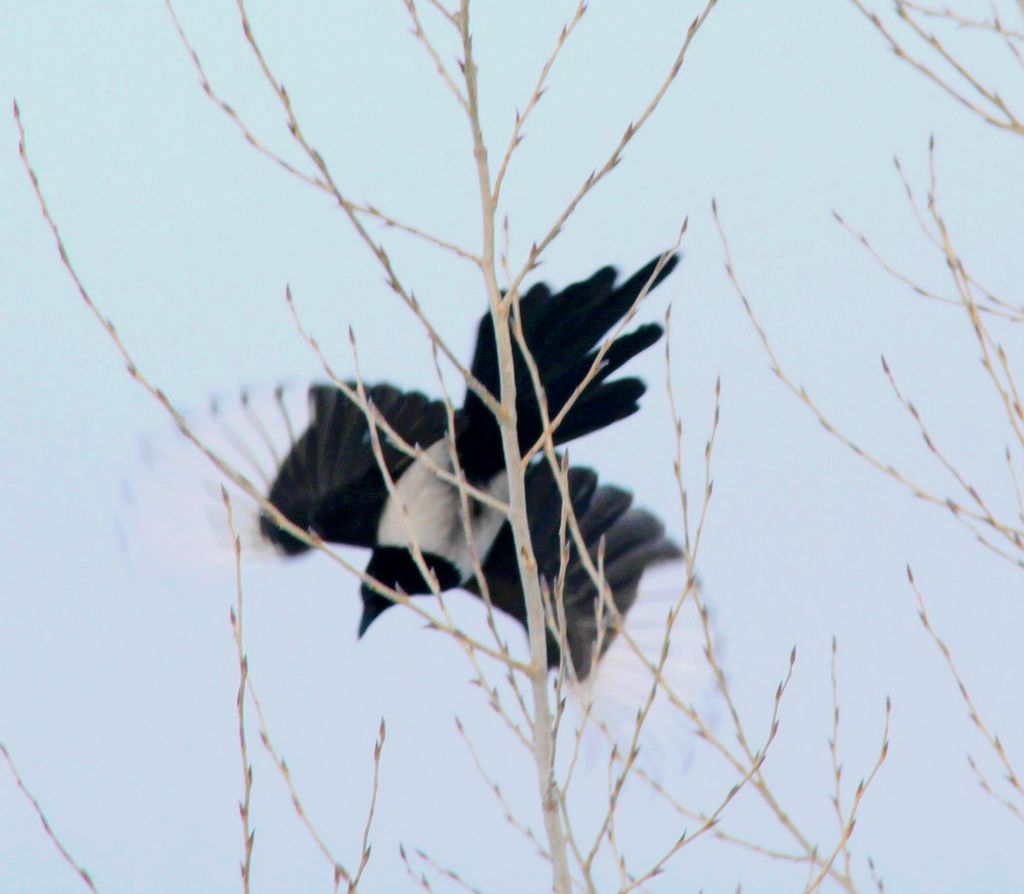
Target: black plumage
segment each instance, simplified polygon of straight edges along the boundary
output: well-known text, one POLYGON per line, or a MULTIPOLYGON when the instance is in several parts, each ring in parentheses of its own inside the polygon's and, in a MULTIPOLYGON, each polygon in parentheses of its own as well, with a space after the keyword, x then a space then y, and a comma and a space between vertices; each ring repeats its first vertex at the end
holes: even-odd
MULTIPOLYGON (((519 299, 524 338, 536 363, 551 418, 557 416, 594 363, 599 343, 613 326, 627 314, 648 282, 653 290, 674 270, 679 258, 671 255, 654 276, 661 258, 656 258, 616 288, 616 269, 605 266, 586 281, 574 284, 554 295, 546 284, 535 285, 519 299)), ((563 444, 634 414, 647 387, 636 377, 607 381, 625 363, 661 338, 662 326, 651 322, 615 339, 605 355, 601 369, 564 418, 555 435, 555 444, 563 444)), ((468 390, 462 412, 467 424, 459 437, 459 455, 469 480, 481 480, 504 466, 498 426, 493 414, 476 394, 468 390)), ((517 343, 513 342, 515 366, 519 444, 524 451, 533 445, 543 431, 532 379, 517 343)), ((480 320, 471 372, 491 393, 500 398, 500 384, 494 332, 489 313, 480 320)))
MULTIPOLYGON (((429 461, 414 458, 394 445, 384 428, 378 427, 380 450, 395 492, 391 495, 374 453, 366 414, 338 388, 319 384, 310 389, 311 421, 282 462, 267 495, 270 501, 292 522, 328 541, 372 548, 368 574, 411 595, 431 592, 414 556, 413 540, 442 590, 460 586, 480 595, 465 535, 456 488, 429 471, 431 466, 452 470, 445 404, 382 383, 365 389, 367 399, 400 439, 424 449, 429 461)), ((594 364, 602 340, 630 311, 645 286, 656 287, 676 266, 676 256, 652 261, 620 285, 610 266, 556 294, 540 283, 523 294, 518 306, 524 337, 537 366, 551 419, 563 410, 594 364)), ((588 552, 595 562, 603 548, 604 576, 623 615, 633 603, 640 577, 647 567, 680 555, 655 517, 632 507, 629 493, 599 483, 591 469, 571 469, 568 478, 569 492, 588 552)), ((552 439, 559 446, 636 413, 646 386, 637 377, 611 378, 627 361, 660 339, 662 328, 650 322, 613 339, 595 375, 567 412, 552 439)), ((507 499, 507 480, 498 424, 483 400, 471 390, 454 416, 456 456, 469 482, 499 500, 507 499)), ((474 541, 494 606, 525 624, 525 608, 510 526, 498 509, 475 500, 471 502, 474 541)), ((561 493, 546 460, 538 459, 528 468, 526 482, 529 525, 541 575, 550 591, 555 589, 561 563, 559 532, 561 493)), ((562 593, 573 667, 580 677, 586 676, 598 637, 597 588, 572 545, 562 593)), ((525 358, 514 348, 518 437, 521 450, 528 450, 543 433, 542 418, 525 358)), ((498 361, 491 315, 482 316, 470 371, 484 387, 500 399, 498 361)), ((263 516, 260 533, 288 556, 302 553, 307 546, 263 516)), ((392 602, 364 584, 361 635, 392 602)), ((548 662, 558 662, 558 643, 549 633, 548 662)), ((601 641, 605 648, 613 636, 611 627, 601 641)))
MULTIPOLYGON (((571 468, 568 472, 568 487, 572 506, 590 558, 610 590, 618 614, 624 617, 635 602, 640 578, 650 567, 682 557, 679 547, 665 536, 664 525, 650 513, 632 507, 632 495, 613 486, 599 485, 596 473, 586 468, 571 468)), ((527 502, 531 540, 541 581, 549 595, 558 592, 560 574, 565 638, 568 642, 573 671, 581 680, 589 674, 596 647, 602 655, 614 639, 616 620, 608 606, 599 606, 599 590, 568 530, 564 541, 569 553, 563 571, 562 562, 563 541, 561 536, 562 494, 548 463, 540 461, 529 468, 526 480, 527 502)), ((511 527, 504 525, 482 567, 492 605, 510 615, 527 627, 526 609, 511 527)), ((549 627, 547 634, 547 658, 549 667, 557 667, 560 657, 559 639, 549 627)), ((467 591, 481 596, 481 583, 475 578, 466 584, 467 591)), ((552 610, 556 627, 558 613, 552 610)))
MULTIPOLYGON (((267 497, 289 520, 302 529, 314 531, 326 541, 366 547, 375 547, 378 522, 388 492, 370 441, 370 431, 364 412, 337 387, 316 384, 309 389, 311 423, 285 456, 267 497)), ((403 392, 386 383, 366 388, 366 397, 405 442, 427 446, 445 437, 447 422, 445 405, 418 392, 403 392)), ((294 556, 310 548, 265 517, 261 519, 261 533, 284 553, 294 556)), ((378 441, 391 479, 398 480, 414 460, 382 435, 378 441)))

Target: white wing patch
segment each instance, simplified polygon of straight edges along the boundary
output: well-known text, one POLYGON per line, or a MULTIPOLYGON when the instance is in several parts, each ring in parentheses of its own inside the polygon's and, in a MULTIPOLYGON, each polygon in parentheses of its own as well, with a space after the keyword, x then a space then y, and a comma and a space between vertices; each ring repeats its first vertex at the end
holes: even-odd
MULTIPOLYGON (((130 561, 141 568, 171 569, 186 573, 198 569, 222 570, 234 562, 220 489, 222 483, 229 489, 236 525, 247 558, 280 558, 279 554, 259 533, 259 508, 248 496, 224 479, 214 465, 172 425, 142 443, 138 463, 127 472, 122 483, 116 523, 130 561)), ((212 400, 208 410, 187 415, 188 426, 202 442, 265 493, 280 462, 312 418, 305 386, 257 390, 222 399, 212 400)))
MULTIPOLYGON (((679 562, 657 567, 643 576, 637 600, 625 617, 625 625, 640 654, 622 636, 616 638, 585 681, 570 683, 570 691, 582 716, 587 716, 589 724, 604 728, 621 749, 627 751, 634 731, 638 709, 646 703, 655 680, 649 665, 657 665, 666 635, 666 622, 670 607, 678 600, 685 583, 685 567, 679 562)), ((694 599, 688 597, 671 631, 669 653, 661 674, 675 696, 692 709, 709 725, 714 726, 721 707, 716 677, 705 656, 705 631, 694 599)), ((694 751, 693 723, 670 700, 660 685, 640 736, 645 750, 645 770, 657 773, 672 768, 683 769, 691 762, 694 751)), ((718 651, 717 637, 711 632, 718 651)))

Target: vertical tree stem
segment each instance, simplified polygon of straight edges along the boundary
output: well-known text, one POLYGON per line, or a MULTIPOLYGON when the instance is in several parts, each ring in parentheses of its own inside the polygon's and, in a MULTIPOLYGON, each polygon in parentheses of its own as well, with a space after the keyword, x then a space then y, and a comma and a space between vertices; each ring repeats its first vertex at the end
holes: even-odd
POLYGON ((495 334, 501 385, 499 424, 509 486, 509 517, 517 553, 518 567, 525 597, 531 658, 530 676, 534 713, 534 753, 538 776, 539 791, 553 870, 553 891, 557 894, 572 894, 566 845, 556 794, 553 765, 555 747, 551 708, 549 703, 545 612, 528 522, 525 488, 525 474, 518 440, 514 359, 508 319, 511 307, 511 296, 502 297, 496 275, 494 243, 496 208, 491 184, 487 152, 480 125, 477 82, 469 23, 469 0, 461 0, 459 20, 463 46, 469 117, 481 196, 483 235, 481 266, 487 290, 495 334))

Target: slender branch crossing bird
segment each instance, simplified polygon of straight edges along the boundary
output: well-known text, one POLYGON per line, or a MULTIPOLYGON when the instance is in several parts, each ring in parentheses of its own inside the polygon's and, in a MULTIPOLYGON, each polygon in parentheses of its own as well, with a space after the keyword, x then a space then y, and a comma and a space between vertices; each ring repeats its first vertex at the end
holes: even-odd
MULTIPOLYGON (((484 587, 476 572, 475 552, 491 603, 526 626, 526 609, 511 527, 499 506, 508 499, 508 482, 498 423, 484 400, 470 388, 450 430, 446 403, 384 384, 365 386, 366 400, 387 424, 370 427, 367 412, 337 387, 316 384, 309 391, 311 419, 308 428, 293 441, 269 488, 268 500, 291 522, 327 541, 372 549, 366 573, 386 586, 413 596, 433 591, 422 569, 429 569, 441 591, 459 587, 481 596, 484 587), (456 474, 455 459, 468 484, 494 499, 469 498, 468 536, 458 487, 435 471, 456 474), (386 429, 424 452, 418 459, 397 448, 386 429)), ((611 266, 557 293, 540 283, 521 296, 518 316, 552 419, 566 411, 552 438, 557 447, 635 414, 646 386, 637 378, 612 378, 625 363, 660 339, 663 327, 652 322, 613 338, 595 375, 569 403, 592 368, 602 342, 647 291, 659 285, 678 264, 675 255, 656 258, 622 283, 611 266)), ((663 524, 650 513, 633 507, 629 492, 600 483, 592 469, 570 468, 567 474, 568 494, 591 560, 600 564, 618 612, 625 616, 635 601, 641 576, 650 567, 680 557, 680 549, 665 536, 663 524)), ((595 656, 608 647, 616 631, 604 621, 597 587, 571 540, 563 569, 562 492, 548 461, 541 455, 528 466, 525 478, 528 522, 540 576, 553 593, 560 574, 565 633, 576 678, 587 678, 595 656)), ((517 345, 514 349, 517 429, 520 450, 529 451, 545 431, 529 365, 517 345)), ((492 396, 502 397, 492 317, 483 315, 469 372, 492 396)), ((308 546, 262 515, 260 534, 287 557, 304 553, 308 546)), ((360 636, 394 603, 364 583, 360 636)), ((556 667, 560 659, 559 639, 548 632, 548 663, 556 667)))

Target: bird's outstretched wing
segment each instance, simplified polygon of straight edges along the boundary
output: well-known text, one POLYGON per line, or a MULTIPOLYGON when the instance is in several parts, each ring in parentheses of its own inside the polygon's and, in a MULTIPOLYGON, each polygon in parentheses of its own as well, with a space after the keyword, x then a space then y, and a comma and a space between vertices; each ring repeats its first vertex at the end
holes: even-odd
MULTIPOLYGON (((377 526, 388 492, 373 449, 370 430, 363 410, 335 386, 315 385, 309 389, 311 420, 307 429, 299 436, 280 465, 267 497, 294 525, 313 531, 327 541, 371 548, 375 543, 377 526)), ((366 396, 391 427, 406 443, 427 448, 447 434, 447 414, 444 402, 430 399, 418 392, 404 392, 386 383, 366 388, 366 396)), ((277 526, 268 516, 261 517, 261 534, 286 554, 293 555, 305 551, 307 546, 277 526)), ((414 459, 394 445, 384 431, 377 430, 385 464, 393 480, 397 480, 414 459)))
MULTIPOLYGON (((660 255, 619 285, 615 268, 604 267, 589 278, 554 294, 546 284, 535 285, 521 297, 519 305, 524 336, 534 358, 552 419, 566 404, 593 364, 601 340, 629 311, 648 282, 652 290, 671 273, 679 259, 671 255, 658 270, 660 255)), ((615 339, 605 356, 600 370, 568 412, 554 436, 559 445, 609 425, 636 412, 646 387, 638 378, 607 379, 624 364, 661 338, 662 326, 651 322, 615 339)), ((483 480, 500 469, 503 462, 499 429, 492 414, 476 394, 469 391, 463 407, 467 423, 460 439, 460 457, 464 454, 463 467, 471 480, 483 480)), ((541 417, 530 372, 520 350, 515 347, 515 363, 519 440, 521 449, 528 449, 542 433, 541 417)), ((501 396, 498 361, 492 321, 488 313, 480 321, 471 372, 494 396, 501 396)))
MULTIPOLYGON (((619 613, 625 617, 636 599, 640 579, 646 570, 682 556, 678 546, 666 537, 663 524, 650 513, 632 507, 632 495, 620 489, 599 483, 596 474, 588 468, 570 468, 568 475, 569 494, 588 553, 596 566, 603 541, 603 573, 619 613)), ((599 605, 598 590, 567 532, 570 549, 562 593, 567 640, 575 676, 582 681, 589 675, 596 652, 603 654, 615 639, 615 618, 599 605)), ((556 584, 562 567, 560 534, 562 495, 548 463, 539 460, 529 468, 526 481, 528 515, 532 542, 540 574, 551 592, 556 592, 556 584)), ((526 625, 526 611, 511 528, 506 522, 482 567, 493 605, 526 625)), ((548 665, 553 668, 559 664, 560 650, 557 638, 548 631, 548 665)), ((479 581, 473 580, 467 589, 479 595, 482 591, 479 581)))

